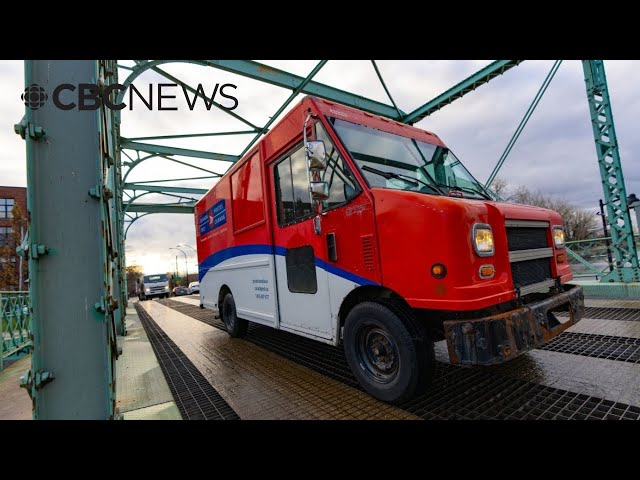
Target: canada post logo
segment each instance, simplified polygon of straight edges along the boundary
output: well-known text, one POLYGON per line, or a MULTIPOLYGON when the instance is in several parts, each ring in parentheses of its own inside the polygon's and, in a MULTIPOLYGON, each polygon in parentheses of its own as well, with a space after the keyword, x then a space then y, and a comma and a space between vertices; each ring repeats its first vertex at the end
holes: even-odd
POLYGON ((219 201, 212 207, 199 216, 199 225, 200 235, 203 235, 226 223, 227 220, 226 215, 225 199, 219 201))

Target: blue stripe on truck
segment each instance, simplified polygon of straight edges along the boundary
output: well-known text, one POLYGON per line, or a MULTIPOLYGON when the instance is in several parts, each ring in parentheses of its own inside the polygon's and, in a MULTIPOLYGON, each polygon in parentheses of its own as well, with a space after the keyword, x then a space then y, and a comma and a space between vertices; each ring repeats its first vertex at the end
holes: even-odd
MULTIPOLYGON (((266 245, 254 244, 252 245, 246 245, 230 247, 212 254, 199 264, 199 280, 202 281, 205 274, 212 268, 229 259, 245 255, 260 254, 267 254, 285 256, 287 250, 285 247, 266 245)), ((379 285, 377 283, 331 264, 317 257, 316 256, 315 261, 316 266, 332 274, 361 285, 379 285)))

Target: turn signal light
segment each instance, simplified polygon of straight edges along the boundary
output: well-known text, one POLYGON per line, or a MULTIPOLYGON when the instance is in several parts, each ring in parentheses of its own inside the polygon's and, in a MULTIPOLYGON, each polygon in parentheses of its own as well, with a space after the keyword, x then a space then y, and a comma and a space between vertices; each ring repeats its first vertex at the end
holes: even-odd
POLYGON ((443 279, 446 275, 446 268, 443 264, 435 263, 431 268, 431 272, 434 278, 439 279, 443 279))
POLYGON ((559 254, 556 256, 557 262, 558 263, 564 263, 566 259, 566 255, 564 254, 559 254))
POLYGON ((495 272, 493 265, 484 265, 480 267, 479 274, 481 278, 485 279, 492 278, 495 272))

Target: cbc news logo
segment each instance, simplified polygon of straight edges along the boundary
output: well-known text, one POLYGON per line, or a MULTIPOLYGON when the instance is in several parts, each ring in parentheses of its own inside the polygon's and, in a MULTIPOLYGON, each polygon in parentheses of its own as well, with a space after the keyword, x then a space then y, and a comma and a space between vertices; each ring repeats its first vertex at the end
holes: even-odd
MULTIPOLYGON (((34 83, 25 88, 21 98, 25 106, 33 110, 37 110, 44 106, 50 97, 55 108, 66 111, 76 109, 81 111, 88 110, 97 110, 103 106, 112 110, 121 110, 128 106, 131 111, 134 103, 141 103, 149 110, 178 110, 179 97, 177 93, 179 85, 174 83, 160 83, 156 85, 149 84, 147 91, 137 88, 133 85, 111 84, 103 88, 94 83, 80 83, 76 85, 64 83, 56 86, 49 97, 44 88, 34 83), (116 90, 123 93, 116 98, 119 103, 113 103, 116 90), (124 103, 125 93, 128 92, 128 103, 124 103), (65 96, 63 100, 63 91, 65 96)), ((203 101, 207 111, 211 110, 212 106, 231 111, 239 105, 238 98, 228 93, 228 89, 237 89, 236 85, 228 83, 222 84, 216 83, 212 90, 206 91, 202 84, 198 84, 191 98, 189 91, 183 86, 184 99, 189 110, 193 111, 199 99, 203 101), (233 102, 233 106, 224 105, 220 100, 216 101, 217 95, 233 102)))
POLYGON ((36 84, 32 84, 24 89, 24 93, 20 96, 25 105, 33 110, 36 110, 40 108, 44 105, 48 98, 46 91, 40 86, 36 84))

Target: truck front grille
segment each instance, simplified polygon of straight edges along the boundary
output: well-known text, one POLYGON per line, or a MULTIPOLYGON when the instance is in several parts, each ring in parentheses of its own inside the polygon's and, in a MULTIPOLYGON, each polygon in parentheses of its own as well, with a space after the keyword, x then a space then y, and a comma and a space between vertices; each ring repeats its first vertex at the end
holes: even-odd
POLYGON ((549 257, 511 263, 512 275, 515 288, 519 288, 544 281, 551 278, 550 261, 549 257))
POLYGON ((508 247, 509 251, 515 251, 548 247, 547 233, 548 229, 544 228, 521 227, 507 227, 507 233, 508 247))
POLYGON ((543 291, 553 284, 551 273, 551 259, 553 255, 553 251, 549 243, 549 226, 546 222, 530 221, 513 221, 507 220, 506 225, 507 241, 510 255, 511 269, 514 288, 519 289, 521 295, 535 291, 543 291))

